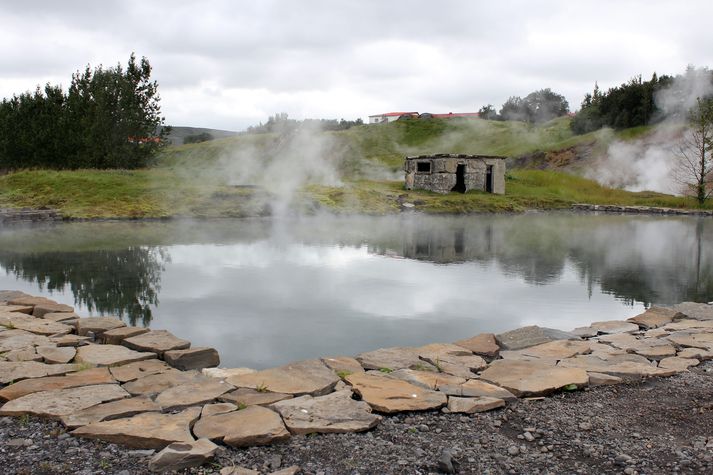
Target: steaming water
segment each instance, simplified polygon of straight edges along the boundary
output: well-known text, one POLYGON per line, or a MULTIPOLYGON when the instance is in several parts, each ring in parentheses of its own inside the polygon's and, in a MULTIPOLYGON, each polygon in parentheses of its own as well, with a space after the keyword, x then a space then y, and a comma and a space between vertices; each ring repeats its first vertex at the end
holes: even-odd
POLYGON ((498 332, 532 323, 566 330, 598 320, 621 319, 635 315, 651 304, 670 304, 685 300, 713 301, 713 220, 678 217, 610 216, 540 213, 515 216, 431 217, 413 215, 387 218, 329 217, 286 220, 251 220, 151 223, 79 223, 0 228, 0 289, 19 289, 75 305, 81 314, 121 315, 129 323, 167 329, 199 346, 216 346, 225 366, 267 367, 299 359, 338 354, 354 354, 380 347, 457 340, 483 331, 498 332))

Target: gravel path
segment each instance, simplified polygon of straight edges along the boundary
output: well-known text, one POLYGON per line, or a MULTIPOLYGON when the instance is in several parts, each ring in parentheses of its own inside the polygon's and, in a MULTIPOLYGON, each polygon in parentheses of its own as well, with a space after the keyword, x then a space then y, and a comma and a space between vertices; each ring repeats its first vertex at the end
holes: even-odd
MULTIPOLYGON (((624 385, 594 388, 533 401, 520 400, 503 410, 469 416, 436 413, 404 414, 386 418, 375 430, 364 434, 342 434, 293 437, 290 442, 270 447, 238 450, 226 447, 213 465, 191 470, 184 473, 218 473, 221 467, 235 465, 257 469, 264 473, 296 464, 307 474, 417 474, 442 473, 453 460, 459 473, 624 473, 628 474, 687 473, 713 473, 713 362, 707 362, 685 374, 624 385)), ((0 463, 4 474, 145 474, 150 451, 132 451, 112 444, 76 439, 65 434, 60 424, 36 419, 0 418, 0 463)))

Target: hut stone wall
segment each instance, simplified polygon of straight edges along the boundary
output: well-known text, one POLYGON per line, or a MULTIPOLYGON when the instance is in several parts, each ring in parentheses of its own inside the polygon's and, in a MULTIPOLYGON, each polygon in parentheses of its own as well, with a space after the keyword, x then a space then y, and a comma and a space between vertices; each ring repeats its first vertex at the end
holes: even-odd
POLYGON ((404 165, 406 189, 422 189, 440 193, 459 192, 466 192, 472 190, 480 190, 500 194, 505 194, 505 157, 478 155, 440 155, 427 156, 407 157, 404 165))

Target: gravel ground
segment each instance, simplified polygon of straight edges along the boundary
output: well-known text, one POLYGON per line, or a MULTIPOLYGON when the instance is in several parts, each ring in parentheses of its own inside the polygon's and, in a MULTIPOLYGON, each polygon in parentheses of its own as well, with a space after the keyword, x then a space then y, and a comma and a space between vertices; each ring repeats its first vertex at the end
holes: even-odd
MULTIPOLYGON (((385 418, 376 430, 363 434, 339 434, 293 437, 290 442, 271 447, 223 450, 214 464, 184 472, 210 474, 233 464, 267 472, 296 464, 307 474, 422 474, 447 472, 452 461, 458 473, 621 473, 632 474, 685 473, 713 473, 713 362, 708 362, 688 373, 674 377, 563 394, 541 400, 519 401, 502 410, 469 416, 436 413, 406 414, 385 418)), ((77 439, 67 436, 58 423, 26 418, 0 418, 0 472, 7 474, 132 474, 147 473, 148 454, 143 451, 133 451, 111 444, 77 439)))

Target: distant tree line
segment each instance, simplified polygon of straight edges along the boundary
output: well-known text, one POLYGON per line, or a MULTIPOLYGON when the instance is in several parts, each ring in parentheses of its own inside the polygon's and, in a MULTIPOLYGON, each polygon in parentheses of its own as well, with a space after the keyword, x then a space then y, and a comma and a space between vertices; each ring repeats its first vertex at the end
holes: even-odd
POLYGON ((680 115, 681 120, 687 118, 691 104, 685 107, 686 101, 696 97, 695 88, 699 88, 702 93, 713 90, 713 73, 704 68, 700 69, 689 66, 683 75, 671 76, 653 74, 651 80, 643 81, 640 75, 625 83, 602 92, 596 83, 593 92, 585 95, 580 110, 573 119, 570 125, 574 133, 581 134, 607 127, 622 129, 655 123, 674 115, 680 115), (666 101, 657 100, 665 90, 666 101), (661 109, 660 102, 666 102, 667 110, 661 109))
POLYGON ((203 132, 198 134, 189 135, 183 138, 183 144, 192 144, 204 142, 214 140, 214 136, 207 132, 203 132))
POLYGON ((478 111, 480 118, 488 120, 521 121, 531 123, 542 123, 558 117, 566 115, 570 112, 568 103, 564 96, 552 91, 549 87, 529 93, 524 99, 518 96, 511 96, 502 106, 498 113, 491 104, 484 106, 478 111))
POLYGON ((649 81, 643 81, 640 75, 621 85, 602 92, 596 83, 592 93, 587 93, 581 105, 581 109, 573 119, 570 125, 573 132, 581 134, 600 129, 605 126, 617 129, 622 129, 649 124, 654 117, 660 117, 660 111, 656 104, 655 97, 658 91, 670 87, 673 81, 671 76, 664 75, 659 78, 655 72, 649 81))
POLYGON ((146 57, 138 61, 132 53, 125 69, 120 64, 113 68, 99 67, 76 72, 66 93, 60 86, 50 85, 4 99, 0 104, 0 169, 10 169, 40 167, 62 169, 91 168, 136 168, 145 166, 162 144, 169 131, 161 117, 157 82, 150 80, 151 67, 146 57))
POLYGON ((320 130, 331 131, 347 130, 352 127, 365 124, 360 117, 355 120, 335 119, 305 119, 301 121, 289 118, 287 113, 279 113, 269 117, 266 123, 248 127, 247 133, 259 133, 282 132, 293 130, 303 125, 314 126, 320 130))

